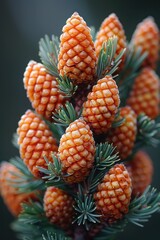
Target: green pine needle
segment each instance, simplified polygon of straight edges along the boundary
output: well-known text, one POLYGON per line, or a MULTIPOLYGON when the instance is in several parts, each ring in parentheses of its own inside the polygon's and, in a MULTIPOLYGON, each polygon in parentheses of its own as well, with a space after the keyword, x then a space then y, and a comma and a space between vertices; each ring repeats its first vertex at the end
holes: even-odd
POLYGON ((121 126, 125 121, 125 118, 120 116, 120 111, 118 110, 117 114, 116 114, 114 122, 112 124, 112 128, 116 128, 121 126))
POLYGON ((85 188, 87 193, 93 193, 96 189, 98 185, 102 180, 105 175, 108 171, 115 163, 120 161, 118 154, 115 150, 116 149, 113 145, 106 142, 107 143, 103 143, 97 144, 96 149, 95 159, 95 163, 94 166, 90 172, 89 176, 86 178, 85 183, 85 188))
POLYGON ((59 85, 59 89, 63 94, 64 92, 65 97, 70 98, 73 96, 76 91, 78 87, 78 86, 73 83, 72 80, 70 80, 67 76, 63 76, 63 77, 59 75, 57 79, 57 81, 59 85))
POLYGON ((73 103, 67 102, 66 102, 65 106, 61 106, 57 111, 58 112, 53 113, 52 117, 56 124, 57 123, 58 125, 67 126, 71 123, 77 119, 77 117, 78 117, 76 112, 72 104, 73 103))
POLYGON ((13 185, 12 186, 18 189, 19 193, 33 192, 34 191, 38 189, 39 190, 43 190, 45 189, 45 185, 43 180, 39 179, 37 179, 33 176, 24 163, 19 157, 16 157, 12 159, 11 158, 10 163, 13 164, 18 170, 19 168, 20 173, 16 173, 12 172, 10 173, 17 177, 14 179, 9 179, 7 180, 11 182, 9 183, 13 185))
POLYGON ((156 123, 156 121, 151 119, 147 116, 144 114, 140 114, 137 119, 137 124, 138 130, 135 147, 135 151, 141 147, 146 146, 151 146, 156 147, 160 142, 160 123, 156 123))
POLYGON ((121 53, 115 58, 114 59, 117 47, 117 37, 116 36, 109 38, 108 41, 104 42, 100 51, 98 59, 97 69, 96 73, 98 80, 106 75, 111 75, 117 70, 119 65, 121 61, 121 59, 125 51, 125 49, 121 51, 121 53))
POLYGON ((85 193, 85 189, 81 186, 83 185, 78 184, 78 189, 77 196, 75 199, 75 203, 74 207, 76 211, 77 215, 73 223, 77 223, 80 227, 80 225, 84 225, 87 230, 89 230, 89 226, 93 223, 100 223, 100 219, 101 215, 97 214, 96 211, 96 207, 95 203, 93 199, 93 196, 94 195, 85 193))
POLYGON ((51 232, 48 232, 47 230, 46 234, 42 234, 42 236, 41 240, 71 240, 71 238, 63 236, 63 235, 51 232))
POLYGON ((39 55, 41 59, 42 62, 50 74, 56 77, 59 77, 59 75, 57 67, 58 60, 59 46, 59 41, 57 36, 52 35, 52 39, 50 40, 49 36, 45 35, 45 37, 40 39, 39 46, 39 55))

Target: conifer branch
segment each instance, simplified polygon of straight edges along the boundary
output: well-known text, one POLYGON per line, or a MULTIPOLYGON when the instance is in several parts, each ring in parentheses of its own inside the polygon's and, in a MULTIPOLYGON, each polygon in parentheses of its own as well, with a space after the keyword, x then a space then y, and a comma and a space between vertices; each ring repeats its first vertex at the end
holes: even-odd
POLYGON ((47 166, 47 169, 42 167, 38 167, 39 171, 44 175, 42 178, 44 180, 47 187, 50 186, 54 186, 66 191, 67 192, 71 194, 72 194, 71 188, 64 182, 63 177, 61 165, 59 159, 53 154, 52 153, 53 162, 50 162, 45 156, 44 158, 46 162, 47 166))
POLYGON ((58 125, 67 126, 71 123, 77 119, 77 117, 78 117, 76 112, 72 104, 73 103, 67 102, 66 102, 65 106, 61 106, 57 111, 58 112, 53 113, 52 117, 56 124, 57 123, 58 125))
POLYGON ((64 92, 65 97, 67 98, 71 98, 74 94, 76 91, 78 87, 77 85, 73 84, 72 80, 70 80, 67 76, 63 76, 63 77, 59 75, 57 79, 57 81, 59 85, 59 89, 63 94, 64 92))
POLYGON ((121 51, 121 52, 115 59, 114 57, 116 52, 117 46, 117 37, 114 36, 114 37, 109 38, 108 41, 104 42, 100 51, 98 59, 97 70, 96 74, 98 79, 99 79, 105 76, 106 75, 111 75, 117 70, 119 65, 121 61, 121 59, 125 51, 125 49, 121 51))
POLYGON ((53 135, 57 141, 58 145, 59 143, 59 141, 61 137, 64 133, 65 132, 65 128, 62 126, 58 124, 51 122, 45 120, 45 121, 49 127, 53 134, 53 135))
POLYGON ((80 225, 84 225, 87 230, 89 230, 89 226, 93 223, 100 223, 100 217, 102 216, 96 213, 96 208, 95 203, 93 199, 93 196, 94 195, 85 193, 85 190, 81 184, 78 184, 78 190, 77 195, 75 199, 76 203, 75 203, 74 207, 77 213, 77 215, 73 223, 77 222, 76 223, 80 226, 80 225))
POLYGON ((140 114, 137 119, 137 126, 138 130, 135 147, 135 151, 141 147, 146 146, 151 146, 156 147, 160 142, 160 123, 156 123, 156 121, 155 120, 151 120, 149 117, 144 114, 140 114))
POLYGON ((120 161, 118 154, 119 153, 115 153, 115 149, 116 149, 113 145, 106 142, 107 143, 103 143, 97 144, 96 149, 95 159, 95 163, 94 166, 90 172, 89 176, 86 178, 85 183, 85 192, 88 193, 93 193, 96 189, 98 185, 102 180, 105 175, 112 165, 113 166, 116 162, 120 161))
MULTIPOLYGON (((18 233, 18 239, 25 240, 38 240, 43 239, 42 236, 46 236, 47 232, 52 234, 56 236, 60 236, 65 237, 65 234, 62 229, 60 229, 56 226, 52 224, 50 224, 46 216, 43 208, 43 204, 42 199, 39 198, 37 202, 30 201, 29 203, 22 204, 23 211, 22 212, 19 216, 17 220, 12 224, 12 229, 18 233)), ((69 240, 68 237, 67 240, 69 240)))
POLYGON ((50 74, 56 77, 59 77, 59 75, 57 67, 58 60, 59 46, 59 41, 57 36, 52 35, 52 39, 50 40, 49 36, 45 35, 45 37, 40 39, 39 46, 39 55, 41 59, 42 62, 50 74))
POLYGON ((45 189, 45 185, 43 180, 34 178, 34 177, 23 162, 19 157, 16 157, 10 160, 11 165, 12 164, 21 172, 19 173, 15 173, 11 172, 11 174, 15 176, 16 178, 11 179, 7 179, 9 180, 13 187, 17 188, 20 193, 22 193, 31 192, 38 189, 39 190, 43 190, 45 189))

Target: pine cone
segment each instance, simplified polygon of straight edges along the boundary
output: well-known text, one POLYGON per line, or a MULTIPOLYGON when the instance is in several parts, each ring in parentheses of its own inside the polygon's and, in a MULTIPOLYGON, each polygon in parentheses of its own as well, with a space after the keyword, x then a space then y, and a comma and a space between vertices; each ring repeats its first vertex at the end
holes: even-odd
POLYGON ((23 78, 25 88, 27 91, 27 95, 31 102, 33 107, 36 111, 38 113, 45 117, 47 119, 51 121, 52 113, 53 112, 59 108, 61 104, 65 102, 65 98, 61 92, 59 92, 58 84, 55 77, 49 74, 45 68, 41 63, 37 63, 34 61, 30 61, 25 71, 24 76, 24 80, 23 78))
POLYGON ((67 129, 66 128, 66 133, 61 137, 58 152, 59 150, 59 155, 62 166, 62 171, 64 175, 65 175, 69 174, 63 179, 67 182, 72 184, 73 183, 77 183, 83 181, 88 174, 93 165, 95 150, 95 144, 93 136, 91 131, 89 127, 83 119, 78 119, 71 123, 67 129))
POLYGON ((73 198, 63 191, 55 187, 48 187, 46 191, 44 197, 44 209, 46 216, 50 221, 51 223, 55 224, 60 227, 64 229, 65 229, 69 228, 73 220, 74 210, 73 206, 74 202, 73 198))
POLYGON ((118 88, 115 81, 113 80, 111 76, 107 76, 102 79, 99 80, 95 86, 93 86, 92 91, 88 94, 87 98, 88 100, 84 103, 83 108, 82 115, 84 119, 91 127, 96 134, 106 133, 111 126, 112 122, 114 121, 117 110, 120 103, 118 88))
POLYGON ((132 188, 133 186, 132 192, 133 196, 141 195, 150 184, 151 184, 153 172, 153 165, 152 161, 147 153, 146 153, 142 151, 138 151, 131 161, 126 164, 127 169, 132 180, 132 188))
POLYGON ((66 75, 67 76, 78 84, 82 82, 86 82, 91 81, 93 80, 95 76, 96 56, 94 45, 90 32, 90 30, 86 24, 82 17, 80 17, 78 13, 75 12, 67 21, 65 26, 62 28, 63 33, 60 38, 61 41, 60 46, 60 50, 58 60, 59 60, 58 67, 59 71, 62 76, 66 75))
POLYGON ((137 130, 137 122, 136 115, 132 109, 128 106, 124 107, 123 106, 120 110, 120 118, 125 118, 125 119, 121 126, 114 128, 113 128, 108 132, 106 140, 111 143, 116 147, 116 151, 120 152, 119 153, 119 155, 122 160, 126 158, 131 154, 134 144, 136 138, 137 130))
POLYGON ((147 57, 143 63, 143 66, 147 66, 149 67, 156 68, 158 57, 159 59, 159 31, 157 26, 152 17, 149 17, 145 19, 140 23, 138 24, 134 33, 131 41, 136 48, 139 47, 143 48, 142 49, 142 53, 146 52, 148 53, 147 57))
POLYGON ((57 148, 56 141, 53 137, 51 132, 48 127, 42 119, 30 110, 28 110, 21 118, 19 122, 19 126, 17 130, 17 132, 19 136, 18 142, 20 146, 20 153, 21 157, 28 168, 35 177, 40 178, 42 174, 39 171, 37 167, 38 166, 45 168, 46 168, 46 163, 44 159, 45 155, 49 161, 52 161, 52 153, 57 151, 57 148))
MULTIPOLYGON (((95 47, 97 56, 98 56, 104 42, 108 41, 109 38, 115 36, 118 38, 117 47, 115 57, 117 57, 123 49, 127 46, 125 33, 123 29, 123 27, 118 18, 116 15, 117 14, 111 13, 102 23, 99 31, 97 34, 95 43, 95 47)), ((122 58, 122 61, 119 67, 119 72, 122 67, 123 67, 125 58, 126 55, 124 54, 122 58)))
POLYGON ((126 104, 130 105, 137 115, 144 113, 149 117, 153 119, 157 117, 159 113, 159 79, 155 72, 150 68, 144 68, 139 75, 135 80, 134 84, 126 104))
POLYGON ((127 171, 124 165, 122 164, 116 164, 115 166, 111 168, 107 174, 105 176, 102 182, 98 186, 97 191, 94 195, 94 198, 96 203, 97 211, 101 213, 103 219, 108 222, 113 222, 123 217, 123 214, 127 214, 130 201, 131 197, 131 180, 127 171))
POLYGON ((17 188, 16 188, 11 185, 15 183, 13 182, 19 179, 19 177, 14 175, 16 175, 16 174, 20 175, 21 174, 19 170, 14 166, 11 164, 7 162, 3 162, 0 167, 0 193, 5 203, 9 210, 14 216, 18 216, 21 213, 22 209, 21 204, 29 201, 29 199, 33 199, 32 200, 36 199, 36 197, 34 193, 19 193, 17 188))

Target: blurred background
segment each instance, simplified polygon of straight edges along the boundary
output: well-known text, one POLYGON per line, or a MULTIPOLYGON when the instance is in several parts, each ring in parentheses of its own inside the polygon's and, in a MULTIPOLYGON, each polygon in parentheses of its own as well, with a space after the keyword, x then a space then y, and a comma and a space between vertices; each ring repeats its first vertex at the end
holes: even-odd
MULTIPOLYGON (((73 0, 14 0, 0 0, 0 6, 0 53, 1 78, 0 81, 0 101, 1 105, 0 130, 1 135, 0 142, 0 161, 8 160, 18 154, 16 150, 12 145, 11 141, 12 135, 16 130, 18 121, 23 113, 31 106, 26 96, 23 86, 23 73, 27 64, 31 59, 39 61, 38 52, 38 40, 46 34, 50 35, 53 34, 60 36, 62 27, 74 11, 77 11, 85 20, 89 26, 93 25, 98 29, 101 23, 110 13, 115 12, 118 16, 124 27, 129 40, 138 22, 151 14, 160 28, 160 1, 156 0, 148 1, 136 0, 132 1, 122 0, 124 1, 112 0, 83 0, 79 1, 73 0)), ((128 226, 123 233, 118 235, 117 239, 121 240, 131 239, 135 239, 135 233, 137 240, 146 239, 151 239, 153 235, 156 236, 160 233, 159 225, 160 219, 160 215, 154 215, 150 222, 145 224, 145 228, 139 228, 135 226, 128 226)), ((0 198, 0 240, 16 240, 15 234, 10 229, 10 224, 13 219, 0 198)), ((155 174, 154 173, 153 185, 160 190, 159 184, 160 180, 159 174, 160 168, 160 149, 147 149, 154 160, 155 174)))

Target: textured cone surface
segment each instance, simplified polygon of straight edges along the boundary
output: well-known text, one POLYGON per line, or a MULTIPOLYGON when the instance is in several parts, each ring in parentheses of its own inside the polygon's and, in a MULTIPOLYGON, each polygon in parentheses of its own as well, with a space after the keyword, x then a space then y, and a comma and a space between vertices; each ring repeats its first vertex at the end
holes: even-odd
POLYGON ((59 71, 62 76, 66 75, 67 76, 78 84, 85 81, 91 81, 93 80, 95 76, 96 56, 94 45, 91 35, 90 30, 86 24, 82 17, 80 17, 78 13, 74 13, 67 21, 65 26, 64 26, 62 30, 63 32, 60 38, 61 41, 60 46, 60 50, 58 59, 59 59, 58 67, 59 71))
POLYGON ((153 119, 157 117, 159 113, 159 79, 155 72, 150 68, 144 68, 137 78, 135 80, 134 84, 126 104, 130 105, 137 115, 144 113, 149 117, 153 119))
POLYGON ((136 196, 143 193, 147 187, 151 184, 152 180, 153 172, 153 165, 152 161, 146 152, 140 151, 138 152, 137 152, 133 159, 126 165, 127 168, 129 173, 132 180, 132 192, 133 196, 136 196))
POLYGON ((143 64, 143 66, 149 66, 153 68, 155 68, 159 57, 159 31, 157 26, 152 17, 149 17, 147 18, 137 25, 137 27, 133 35, 132 40, 133 45, 137 47, 141 47, 142 49, 142 53, 147 52, 148 54, 148 55, 143 64))
POLYGON ((66 182, 71 183, 75 183, 83 181, 88 174, 93 165, 95 150, 95 144, 94 139, 92 135, 92 133, 89 127, 84 120, 80 119, 73 121, 66 130, 65 134, 61 137, 58 152, 59 150, 59 155, 62 166, 62 171, 64 175, 69 174, 64 179, 66 182))
POLYGON ((125 118, 125 119, 121 126, 114 128, 111 129, 108 133, 107 137, 107 141, 108 141, 114 145, 119 153, 119 155, 122 160, 126 158, 131 154, 134 144, 136 138, 137 130, 137 123, 136 116, 135 112, 130 108, 132 107, 125 106, 127 107, 122 107, 120 110, 120 117, 125 118))
POLYGON ((117 111, 118 107, 120 103, 119 94, 118 88, 115 81, 113 80, 111 76, 107 76, 102 79, 99 80, 95 86, 93 86, 92 91, 88 94, 87 99, 88 100, 84 103, 83 108, 82 115, 85 121, 89 124, 93 131, 97 134, 99 134, 107 132, 115 118, 115 115, 117 111))
POLYGON ((19 126, 17 130, 17 132, 19 136, 18 143, 20 146, 20 153, 21 157, 28 168, 34 176, 38 178, 42 176, 37 167, 37 166, 45 168, 47 167, 44 158, 45 155, 49 161, 52 161, 52 153, 57 151, 58 148, 56 144, 56 140, 53 138, 52 133, 49 129, 45 122, 38 116, 30 110, 28 110, 21 118, 19 122, 19 126))
POLYGON ((28 202, 30 198, 31 199, 36 199, 35 194, 33 193, 18 193, 18 189, 14 188, 11 181, 15 181, 19 179, 20 178, 14 175, 15 174, 20 174, 20 172, 16 167, 11 164, 7 162, 3 162, 0 168, 0 194, 9 210, 14 216, 18 216, 22 210, 21 205, 21 203, 28 202))
POLYGON ((74 210, 73 205, 74 203, 73 198, 63 191, 55 187, 48 187, 45 193, 44 200, 44 207, 45 213, 47 217, 50 221, 51 223, 55 224, 64 229, 67 229, 71 224, 73 220, 74 210))
MULTIPOLYGON (((96 37, 95 46, 97 56, 98 56, 104 42, 108 41, 109 38, 115 36, 118 38, 117 47, 115 57, 118 56, 121 51, 127 46, 126 42, 126 38, 125 33, 123 29, 123 27, 118 18, 115 14, 111 14, 104 20, 96 37)), ((122 63, 121 63, 119 68, 121 69, 123 66, 123 65, 125 58, 125 53, 124 56, 122 58, 122 63)))
POLYGON ((33 107, 36 111, 38 113, 45 117, 46 119, 51 120, 52 112, 59 108, 62 103, 64 103, 64 96, 59 91, 58 84, 56 80, 53 76, 49 74, 43 65, 34 61, 30 61, 25 71, 23 82, 24 80, 24 85, 27 91, 27 95, 31 102, 33 107))
POLYGON ((98 186, 97 191, 94 195, 94 197, 96 204, 97 210, 102 214, 102 218, 109 222, 112 222, 122 218, 124 213, 125 215, 128 211, 128 207, 130 202, 131 196, 131 180, 129 176, 129 174, 127 170, 123 164, 116 164, 115 166, 111 168, 107 174, 105 176, 102 182, 98 186))

